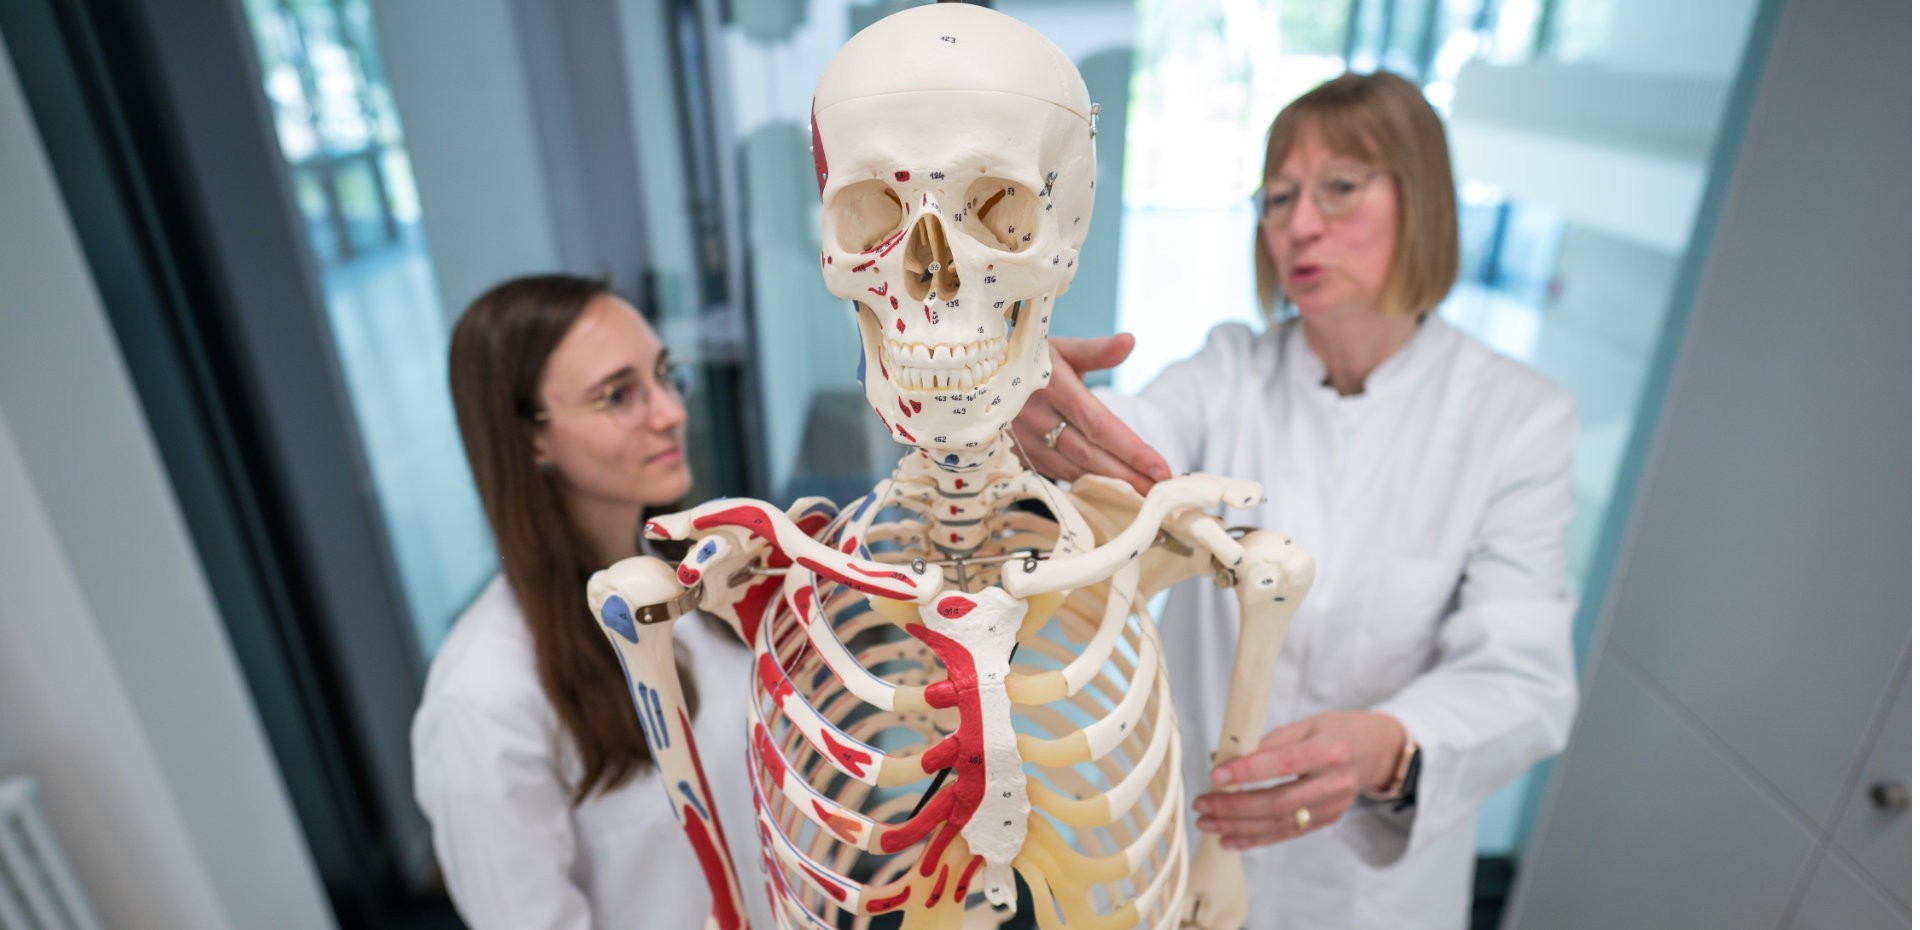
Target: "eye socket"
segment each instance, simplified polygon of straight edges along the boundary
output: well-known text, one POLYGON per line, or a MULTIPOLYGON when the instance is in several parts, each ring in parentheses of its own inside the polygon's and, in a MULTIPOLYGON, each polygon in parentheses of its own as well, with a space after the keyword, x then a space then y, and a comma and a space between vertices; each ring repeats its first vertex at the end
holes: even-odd
POLYGON ((1016 253, 1031 247, 1038 229, 1042 206, 1040 197, 1026 186, 1010 180, 989 177, 976 180, 968 189, 966 201, 968 210, 964 228, 972 238, 1005 252, 1016 253))
POLYGON ((853 184, 837 193, 828 211, 833 242, 843 252, 858 253, 877 247, 902 227, 906 211, 900 198, 885 181, 873 179, 853 184))

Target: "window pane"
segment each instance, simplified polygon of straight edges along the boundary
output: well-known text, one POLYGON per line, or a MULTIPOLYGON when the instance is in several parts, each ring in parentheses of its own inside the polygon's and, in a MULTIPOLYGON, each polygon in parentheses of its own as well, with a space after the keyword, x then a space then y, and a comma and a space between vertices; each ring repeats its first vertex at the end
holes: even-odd
POLYGON ((248 0, 246 7, 261 61, 265 88, 296 197, 321 272, 328 317, 367 461, 423 655, 431 656, 452 619, 492 573, 495 560, 484 518, 468 477, 446 386, 446 355, 449 333, 399 121, 379 63, 371 17, 366 1, 248 0))

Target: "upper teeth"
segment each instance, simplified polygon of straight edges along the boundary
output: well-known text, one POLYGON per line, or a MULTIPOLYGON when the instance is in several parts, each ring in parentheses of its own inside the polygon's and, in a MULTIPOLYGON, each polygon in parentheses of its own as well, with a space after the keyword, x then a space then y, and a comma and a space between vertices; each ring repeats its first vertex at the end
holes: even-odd
POLYGON ((996 337, 964 345, 929 345, 888 339, 885 344, 886 359, 895 372, 894 382, 904 389, 931 391, 969 391, 990 381, 1004 363, 1008 344, 1006 337, 996 337))

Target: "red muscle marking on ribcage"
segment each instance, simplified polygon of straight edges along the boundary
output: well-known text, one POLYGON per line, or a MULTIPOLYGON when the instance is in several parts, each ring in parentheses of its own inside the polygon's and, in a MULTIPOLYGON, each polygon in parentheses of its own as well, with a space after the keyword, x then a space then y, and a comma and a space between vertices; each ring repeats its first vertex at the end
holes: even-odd
POLYGON ((762 652, 758 657, 757 668, 762 686, 774 700, 776 706, 780 705, 787 697, 794 694, 794 688, 791 682, 786 676, 771 653, 762 652))
POLYGON ((857 777, 865 777, 865 767, 873 763, 872 755, 842 743, 834 738, 831 731, 823 728, 819 734, 830 755, 841 762, 847 771, 857 777))
POLYGON ((847 890, 813 869, 803 864, 799 867, 812 879, 817 887, 833 897, 838 901, 846 901, 847 890))
POLYGON ((973 875, 982 866, 984 861, 983 857, 976 855, 971 860, 961 874, 954 891, 954 900, 958 902, 963 900, 972 880, 973 875))
POLYGON ((876 914, 894 910, 907 901, 911 893, 911 888, 904 888, 895 895, 882 899, 877 899, 869 901, 866 906, 867 912, 876 914))
POLYGON ((948 865, 942 864, 937 878, 931 892, 926 901, 924 907, 931 909, 938 903, 945 889, 948 876, 948 865))
POLYGON ((815 812, 819 819, 844 842, 851 844, 855 843, 859 832, 859 822, 851 817, 831 811, 817 799, 810 799, 815 812))
POLYGON ((773 742, 763 723, 755 722, 755 746, 759 761, 774 785, 777 789, 784 780, 787 769, 785 760, 773 742))

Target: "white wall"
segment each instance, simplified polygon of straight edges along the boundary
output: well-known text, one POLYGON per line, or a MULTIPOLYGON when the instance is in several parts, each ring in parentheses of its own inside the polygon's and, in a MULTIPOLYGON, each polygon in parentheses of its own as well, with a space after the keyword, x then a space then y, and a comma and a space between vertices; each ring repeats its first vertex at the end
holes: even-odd
POLYGON ((450 319, 487 288, 510 276, 562 268, 563 256, 547 180, 513 0, 376 0, 372 6, 381 56, 394 97, 421 202, 422 225, 432 257, 440 296, 450 319))
POLYGON ((1643 464, 1587 663, 1584 706, 1528 847, 1509 927, 1578 930, 1629 927, 1911 928, 1912 814, 1875 809, 1867 787, 1880 779, 1911 784, 1912 504, 1912 251, 1909 9, 1872 0, 1778 0, 1759 15, 1779 15, 1750 65, 1751 113, 1732 121, 1700 233, 1682 270, 1669 386, 1643 419, 1643 464))
POLYGON ((0 47, 0 775, 27 774, 40 781, 47 817, 105 926, 173 930, 332 927, 333 920, 118 351, 5 49, 0 47))

